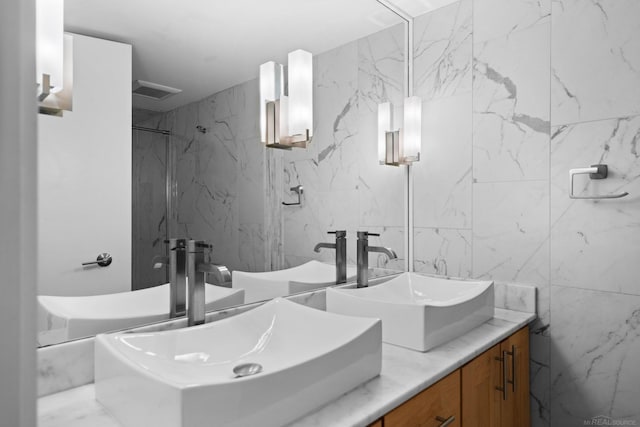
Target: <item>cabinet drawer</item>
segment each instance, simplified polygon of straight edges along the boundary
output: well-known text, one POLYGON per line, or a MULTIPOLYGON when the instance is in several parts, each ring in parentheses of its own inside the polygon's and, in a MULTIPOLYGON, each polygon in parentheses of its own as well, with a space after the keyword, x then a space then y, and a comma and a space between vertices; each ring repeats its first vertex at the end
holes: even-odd
POLYGON ((387 414, 384 418, 384 427, 436 427, 444 425, 448 427, 460 427, 460 371, 457 370, 387 414), (448 423, 452 416, 454 421, 448 423))

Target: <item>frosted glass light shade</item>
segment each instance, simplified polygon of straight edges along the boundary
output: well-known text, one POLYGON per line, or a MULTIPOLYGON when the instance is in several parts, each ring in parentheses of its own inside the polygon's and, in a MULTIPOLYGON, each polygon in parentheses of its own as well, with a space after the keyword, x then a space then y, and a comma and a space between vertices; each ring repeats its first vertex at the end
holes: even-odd
POLYGON ((289 129, 288 136, 305 135, 308 129, 310 137, 312 136, 313 128, 313 72, 312 57, 311 53, 301 50, 297 50, 288 54, 288 113, 289 129))
POLYGON ((387 102, 378 105, 378 157, 380 164, 386 164, 386 132, 392 130, 393 122, 393 108, 391 103, 387 102))
POLYGON ((271 61, 260 65, 260 72, 259 84, 260 88, 260 119, 261 141, 267 144, 267 103, 278 101, 281 97, 283 90, 283 66, 272 61, 271 61))
POLYGON ((401 154, 403 162, 410 162, 419 160, 421 148, 421 118, 422 114, 421 110, 422 102, 420 97, 414 96, 404 99, 404 122, 403 127, 402 150, 401 154))
POLYGON ((63 89, 64 79, 64 0, 36 0, 36 56, 37 83, 40 85, 42 91, 42 77, 45 73, 50 76, 50 90, 53 94, 63 89))

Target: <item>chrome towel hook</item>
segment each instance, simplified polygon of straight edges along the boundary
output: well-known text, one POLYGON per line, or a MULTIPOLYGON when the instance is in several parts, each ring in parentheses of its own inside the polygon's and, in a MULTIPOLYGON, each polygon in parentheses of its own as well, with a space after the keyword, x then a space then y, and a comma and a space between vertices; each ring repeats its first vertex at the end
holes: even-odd
POLYGON ((570 169, 569 174, 569 197, 572 199, 612 199, 626 197, 630 193, 626 192, 618 194, 587 196, 578 196, 574 195, 574 188, 573 184, 575 175, 582 174, 589 174, 590 179, 606 179, 608 175, 608 166, 605 164, 599 164, 595 165, 591 165, 591 167, 570 169))

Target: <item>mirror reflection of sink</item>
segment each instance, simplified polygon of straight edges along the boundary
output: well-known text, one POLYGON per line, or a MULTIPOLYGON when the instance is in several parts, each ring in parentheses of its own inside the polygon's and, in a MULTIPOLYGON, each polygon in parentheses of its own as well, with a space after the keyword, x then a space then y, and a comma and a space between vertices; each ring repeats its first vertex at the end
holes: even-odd
POLYGON ((95 377, 96 399, 125 427, 152 425, 156 427, 249 426, 281 426, 314 410, 379 374, 381 367, 381 325, 379 320, 336 315, 277 298, 245 313, 205 325, 170 331, 147 333, 120 333, 97 336, 95 351, 95 377))
MULTIPOLYGON (((232 272, 232 288, 240 288, 245 290, 245 302, 249 303, 316 289, 334 285, 336 280, 336 265, 313 260, 295 267, 276 271, 255 273, 250 272, 236 271, 232 272)), ((355 266, 347 266, 347 281, 355 279, 357 270, 355 266)))
MULTIPOLYGON (((169 318, 169 298, 170 284, 166 284, 134 291, 90 296, 38 296, 39 325, 40 345, 88 336, 167 319, 169 318)), ((244 303, 244 291, 240 289, 233 289, 207 284, 205 290, 206 310, 216 310, 244 303)))
POLYGON ((327 288, 327 311, 348 315, 381 318, 383 325, 383 341, 389 343, 420 351, 426 351, 463 334, 492 318, 494 313, 494 289, 492 281, 455 280, 444 277, 426 276, 414 273, 404 273, 382 284, 365 288, 349 289, 327 288))

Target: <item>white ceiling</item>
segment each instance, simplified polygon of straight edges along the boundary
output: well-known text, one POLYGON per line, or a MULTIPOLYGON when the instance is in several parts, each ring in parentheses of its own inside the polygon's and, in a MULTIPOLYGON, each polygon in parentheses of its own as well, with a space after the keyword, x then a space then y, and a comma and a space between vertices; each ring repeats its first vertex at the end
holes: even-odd
MULTIPOLYGON (((167 111, 198 100, 224 89, 257 77, 259 64, 271 60, 286 64, 287 52, 300 48, 307 50, 315 55, 402 22, 400 18, 391 13, 375 0, 97 0, 65 0, 65 27, 67 31, 133 44, 133 80, 139 79, 177 88, 184 91, 161 102, 134 96, 134 107, 158 111, 167 111)), ((399 0, 394 3, 415 15, 453 0, 399 0)))

